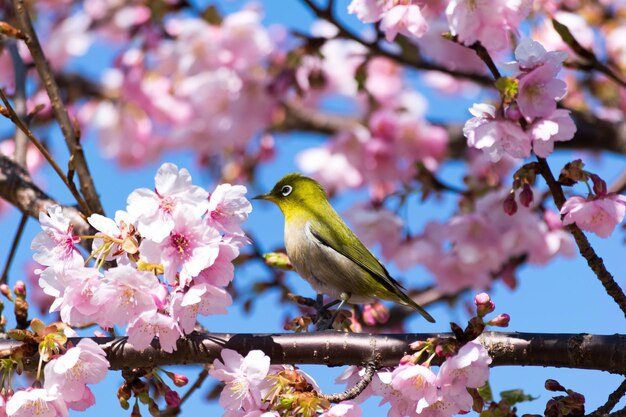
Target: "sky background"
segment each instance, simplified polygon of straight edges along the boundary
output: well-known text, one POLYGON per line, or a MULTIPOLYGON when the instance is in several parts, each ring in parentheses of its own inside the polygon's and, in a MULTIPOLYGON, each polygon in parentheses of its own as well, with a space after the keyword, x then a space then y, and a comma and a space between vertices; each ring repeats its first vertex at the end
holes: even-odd
MULTIPOLYGON (((622 313, 606 293, 583 259, 579 257, 573 259, 559 258, 545 267, 525 266, 519 270, 517 289, 513 292, 498 282, 489 292, 496 305, 496 313, 508 313, 511 317, 509 331, 530 332, 610 334, 626 332, 626 326, 622 313)), ((622 381, 622 377, 603 372, 534 367, 499 367, 492 369, 490 380, 494 394, 504 390, 519 388, 540 399, 519 405, 520 413, 543 413, 546 401, 552 396, 542 387, 547 378, 556 379, 566 387, 582 393, 587 399, 587 413, 605 402, 607 397, 622 381)), ((102 159, 92 136, 85 140, 86 154, 106 212, 111 216, 116 210, 125 208, 127 195, 137 187, 153 187, 153 177, 162 162, 172 162, 190 171, 196 184, 212 190, 215 185, 207 174, 201 170, 190 152, 168 155, 158 162, 139 169, 121 171, 112 162, 102 159)), ((209 317, 201 322, 212 332, 281 333, 284 317, 294 317, 295 309, 277 308, 279 294, 271 292, 262 296, 248 315, 239 304, 231 305, 228 316, 209 317)), ((265 192, 283 175, 298 170, 293 158, 299 151, 320 144, 323 137, 313 134, 277 135, 278 155, 274 161, 260 167, 257 187, 249 190, 250 196, 265 192)), ((256 201, 247 225, 264 251, 271 251, 283 245, 283 218, 278 208, 269 203, 256 201)), ((439 304, 427 308, 437 320, 436 324, 427 323, 417 315, 408 321, 407 330, 413 332, 449 332, 449 322, 454 321, 464 326, 468 318, 463 303, 472 301, 473 294, 467 294, 454 306, 439 304)), ((96 405, 83 413, 73 412, 69 415, 90 417, 129 415, 130 411, 121 410, 115 396, 122 380, 118 372, 112 372, 104 382, 92 387, 97 400, 96 405)), ((602 239, 589 235, 591 243, 621 286, 625 288, 624 231, 619 229, 609 239, 602 239)), ((600 174, 610 184, 625 168, 625 158, 610 155, 596 158, 569 152, 555 154, 548 159, 556 173, 569 160, 584 156, 589 170, 600 174)), ((313 19, 298 2, 263 1, 265 24, 290 23, 292 27, 307 29, 313 19)), ((473 101, 439 95, 423 90, 429 100, 428 115, 434 119, 462 121, 469 117, 467 110, 473 101)), ((455 207, 453 199, 442 206, 434 202, 420 203, 415 199, 410 202, 408 212, 411 227, 418 231, 428 220, 445 218, 455 207)), ((184 406, 182 416, 218 416, 223 412, 216 402, 208 403, 202 397, 216 382, 208 379, 204 386, 184 406)), ((32 256, 29 249, 30 242, 39 229, 37 222, 30 220, 11 271, 13 281, 21 277, 23 266, 32 256)), ((0 262, 4 262, 19 220, 19 214, 12 210, 0 218, 0 262)), ((344 387, 332 383, 343 369, 314 366, 303 366, 317 381, 326 393, 340 392, 344 387)), ((240 291, 244 291, 255 283, 268 278, 265 271, 256 264, 236 270, 234 283, 240 291)), ((71 203, 71 198, 47 167, 35 176, 39 184, 62 203, 71 203)), ((432 283, 432 278, 421 268, 401 273, 392 267, 390 272, 416 288, 432 283)), ((105 62, 110 55, 97 47, 86 59, 75 62, 76 67, 94 75, 94 63, 105 62)), ((364 192, 356 192, 332 201, 340 214, 365 196, 364 192)), ((459 183, 463 170, 462 164, 452 162, 444 167, 441 177, 452 183, 459 183)), ((303 296, 314 296, 310 287, 293 272, 288 277, 303 296)), ((68 160, 58 133, 52 132, 52 148, 61 161, 68 160)), ((379 398, 365 402, 364 417, 386 415, 377 406, 379 398)), ((170 369, 184 374, 193 382, 201 367, 175 367, 170 369)), ((236 10, 248 3, 241 1, 218 2, 221 11, 236 10)), ((355 18, 342 14, 345 21, 358 28, 355 18)), ((147 408, 142 408, 143 415, 148 415, 147 408)), ((9 128, 6 123, 0 125, 4 129, 9 128)), ((623 400, 618 407, 626 405, 623 400)))

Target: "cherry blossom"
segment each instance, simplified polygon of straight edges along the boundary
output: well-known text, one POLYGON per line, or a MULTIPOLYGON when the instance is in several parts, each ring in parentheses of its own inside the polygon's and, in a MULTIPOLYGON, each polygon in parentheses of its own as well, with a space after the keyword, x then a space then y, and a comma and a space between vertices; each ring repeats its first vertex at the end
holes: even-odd
POLYGON ((321 414, 321 417, 362 417, 362 411, 360 407, 356 402, 352 401, 344 401, 333 406, 328 410, 321 414))
POLYGON ((208 210, 208 193, 200 187, 192 185, 190 173, 184 168, 180 170, 175 164, 165 163, 159 169, 155 177, 155 192, 145 188, 137 189, 130 194, 127 201, 128 205, 127 210, 132 219, 136 219, 138 230, 144 238, 159 242, 166 238, 175 227, 173 216, 176 211, 184 212, 191 216, 199 217, 208 210))
POLYGON ((128 342, 137 349, 141 350, 147 348, 154 338, 158 336, 161 349, 166 352, 172 353, 176 348, 176 342, 181 335, 181 331, 176 321, 171 317, 155 311, 146 311, 129 324, 127 331, 128 335, 128 342))
POLYGON ((268 374, 270 367, 270 358, 261 351, 257 350, 252 350, 244 357, 235 351, 228 349, 223 349, 221 353, 222 361, 215 359, 213 369, 209 372, 211 376, 225 383, 226 387, 222 391, 220 398, 220 405, 229 410, 240 410, 251 411, 259 409, 263 400, 260 386, 268 374))
MULTIPOLYGON (((106 359, 106 355, 102 348, 95 342, 90 339, 82 339, 76 346, 69 349, 61 356, 50 361, 44 369, 45 381, 44 387, 49 393, 58 395, 62 399, 67 402, 72 402, 84 400, 87 389, 86 384, 96 384, 105 378, 109 367, 109 363, 106 359)), ((87 393, 87 399, 94 396, 87 393)))
POLYGON ((126 325, 144 312, 153 312, 157 310, 157 305, 164 305, 166 293, 155 275, 145 271, 139 271, 130 265, 121 265, 104 272, 104 282, 95 289, 92 299, 92 303, 99 306, 101 314, 100 324, 106 327, 111 327, 115 324, 126 325))
POLYGON ((41 212, 39 216, 39 221, 43 231, 36 235, 31 244, 31 248, 35 253, 32 258, 40 264, 46 266, 54 267, 58 269, 74 267, 82 264, 82 257, 75 245, 80 241, 80 237, 76 236, 72 233, 73 228, 68 217, 64 214, 64 210, 60 206, 57 205, 48 207, 46 212, 41 212))
POLYGON ((8 417, 64 417, 68 417, 68 411, 64 401, 57 395, 50 394, 47 390, 39 388, 40 389, 31 389, 16 391, 6 404, 6 412, 8 417))
POLYGON ((527 0, 451 0, 446 9, 446 15, 451 33, 458 36, 459 41, 468 46, 479 40, 487 49, 500 50, 508 46, 509 31, 516 31, 522 21, 530 11, 533 2, 527 0))
POLYGON ((524 158, 530 156, 531 146, 531 137, 517 124, 507 120, 499 120, 496 116, 496 108, 487 104, 475 104, 468 110, 475 117, 467 121, 463 129, 464 134, 467 139, 468 146, 481 150, 489 156, 492 162, 497 162, 506 154, 516 158, 524 158))
POLYGON ((207 221, 209 224, 227 233, 243 234, 241 224, 246 221, 252 209, 250 202, 244 197, 247 191, 246 187, 241 185, 233 186, 229 184, 222 184, 217 186, 214 192, 210 194, 207 221))
POLYGON ((621 195, 612 193, 604 196, 590 199, 586 199, 579 196, 570 197, 564 204, 561 209, 561 213, 563 216, 563 224, 568 225, 574 223, 584 230, 594 233, 600 237, 605 238, 609 236, 615 228, 624 218, 626 211, 626 197, 621 195))
POLYGON ((204 269, 208 267, 214 262, 218 255, 221 236, 216 229, 206 227, 200 218, 187 211, 178 210, 173 213, 172 221, 174 225, 168 237, 159 242, 147 239, 142 241, 140 248, 141 255, 150 263, 161 264, 165 267, 165 279, 171 286, 178 282, 183 286, 188 284, 204 269))

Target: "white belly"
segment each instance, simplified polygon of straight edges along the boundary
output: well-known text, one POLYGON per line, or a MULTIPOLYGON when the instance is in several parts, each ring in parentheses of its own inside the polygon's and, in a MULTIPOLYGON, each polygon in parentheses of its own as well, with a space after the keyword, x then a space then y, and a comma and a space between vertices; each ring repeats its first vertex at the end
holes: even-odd
POLYGON ((364 271, 346 257, 320 242, 310 231, 309 222, 297 224, 289 222, 290 226, 285 228, 285 243, 288 256, 294 268, 314 289, 318 293, 326 294, 338 300, 343 292, 351 295, 349 302, 357 304, 368 303, 374 300, 371 296, 364 294, 358 294, 357 283, 364 279, 364 271))

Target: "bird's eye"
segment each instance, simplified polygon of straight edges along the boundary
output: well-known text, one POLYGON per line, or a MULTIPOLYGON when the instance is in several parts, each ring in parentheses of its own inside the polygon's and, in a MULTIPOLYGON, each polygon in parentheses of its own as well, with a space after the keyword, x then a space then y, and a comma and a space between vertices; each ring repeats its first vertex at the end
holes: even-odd
POLYGON ((288 185, 284 185, 281 190, 281 194, 284 196, 288 196, 292 191, 293 190, 292 186, 288 185))

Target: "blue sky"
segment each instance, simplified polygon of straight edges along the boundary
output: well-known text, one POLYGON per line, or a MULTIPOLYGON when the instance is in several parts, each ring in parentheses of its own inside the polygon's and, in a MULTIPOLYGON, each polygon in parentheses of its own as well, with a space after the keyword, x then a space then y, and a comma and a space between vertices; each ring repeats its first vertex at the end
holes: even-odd
MULTIPOLYGON (((572 259, 560 258, 543 268, 525 266, 519 272, 519 287, 514 292, 497 283, 490 293, 497 306, 497 313, 509 313, 512 318, 509 331, 533 332, 614 334, 626 332, 626 325, 619 309, 607 295, 582 258, 572 259)), ((621 382, 623 378, 603 372, 533 367, 502 367, 492 369, 491 382, 494 393, 520 387, 539 400, 519 406, 521 412, 541 413, 550 394, 542 388, 546 378, 557 379, 565 386, 586 395, 588 412, 603 404, 607 397, 621 382)), ((215 185, 198 167, 191 152, 168 155, 159 162, 131 171, 119 171, 113 162, 101 159, 94 138, 88 137, 85 144, 87 157, 106 211, 109 215, 125 207, 126 196, 137 187, 153 187, 153 176, 161 162, 169 161, 190 169, 195 183, 211 189, 215 185)), ((278 294, 270 293, 261 297, 250 314, 244 313, 240 305, 233 305, 227 317, 211 317, 202 322, 213 332, 281 332, 284 318, 295 311, 278 308, 278 294)), ((277 137, 279 152, 276 160, 259 170, 259 189, 250 190, 250 196, 266 191, 284 174, 297 170, 293 158, 299 151, 320 143, 320 136, 302 134, 277 137)), ((247 225, 264 250, 272 250, 282 245, 283 219, 279 210, 271 204, 254 201, 254 210, 247 225)), ((471 302, 473 296, 469 293, 457 306, 435 305, 428 309, 438 322, 432 325, 416 317, 408 322, 409 332, 447 332, 450 320, 463 325, 468 319, 462 302, 471 302)), ((623 252, 623 231, 618 230, 608 239, 590 238, 592 244, 620 285, 625 288, 623 252)), ((111 373, 105 382, 93 387, 97 400, 96 406, 83 413, 72 412, 71 416, 129 415, 118 407, 115 395, 121 381, 120 373, 111 373)), ((265 10, 267 24, 290 22, 301 29, 306 29, 312 20, 298 2, 263 1, 262 5, 265 10)), ((427 93, 431 99, 429 115, 438 119, 462 120, 468 116, 466 109, 472 102, 427 93)), ((604 177, 610 183, 624 168, 624 157, 608 156, 601 159, 589 158, 588 168, 604 177)), ((209 381, 185 406, 182 416, 207 415, 221 415, 221 408, 215 403, 208 403, 201 398, 213 381, 209 381)), ((411 203, 412 225, 417 228, 428 220, 442 217, 442 208, 431 202, 422 204, 415 201, 411 203)), ((325 392, 338 392, 343 388, 332 383, 342 370, 305 366, 305 370, 315 376, 325 392)), ((30 258, 29 243, 39 229, 35 221, 30 221, 11 273, 14 278, 19 277, 22 263, 30 258)), ((243 291, 265 276, 262 268, 251 266, 236 271, 235 285, 243 291)), ((72 200, 48 168, 38 175, 51 194, 62 202, 68 203, 72 200)), ((13 211, 0 220, 0 229, 4 236, 12 236, 19 219, 18 213, 13 211)), ((339 212, 344 211, 364 195, 357 192, 333 201, 339 212)), ((554 171, 558 171, 564 163, 580 155, 576 153, 560 153, 549 159, 554 171)), ((399 275, 425 285, 433 279, 420 269, 399 275)), ((456 162, 444 168, 445 179, 458 182, 461 169, 456 162)), ((313 296, 312 290, 294 273, 288 279, 306 296, 313 296)), ((382 413, 376 406, 378 400, 369 400, 365 406, 364 416, 378 416, 382 413)), ((221 1, 222 11, 235 10, 246 3, 242 1, 221 1)), ((186 374, 192 381, 200 368, 174 368, 186 374)), ((0 239, 0 254, 7 254, 11 239, 0 239)), ((63 148, 59 136, 52 134, 53 148, 57 151, 63 148)), ((341 14, 351 24, 356 24, 354 18, 341 14)), ((57 155, 64 161, 67 156, 61 150, 57 155)), ((76 65, 86 69, 87 62, 83 61, 76 65)), ((445 210, 453 208, 449 203, 445 210)))

